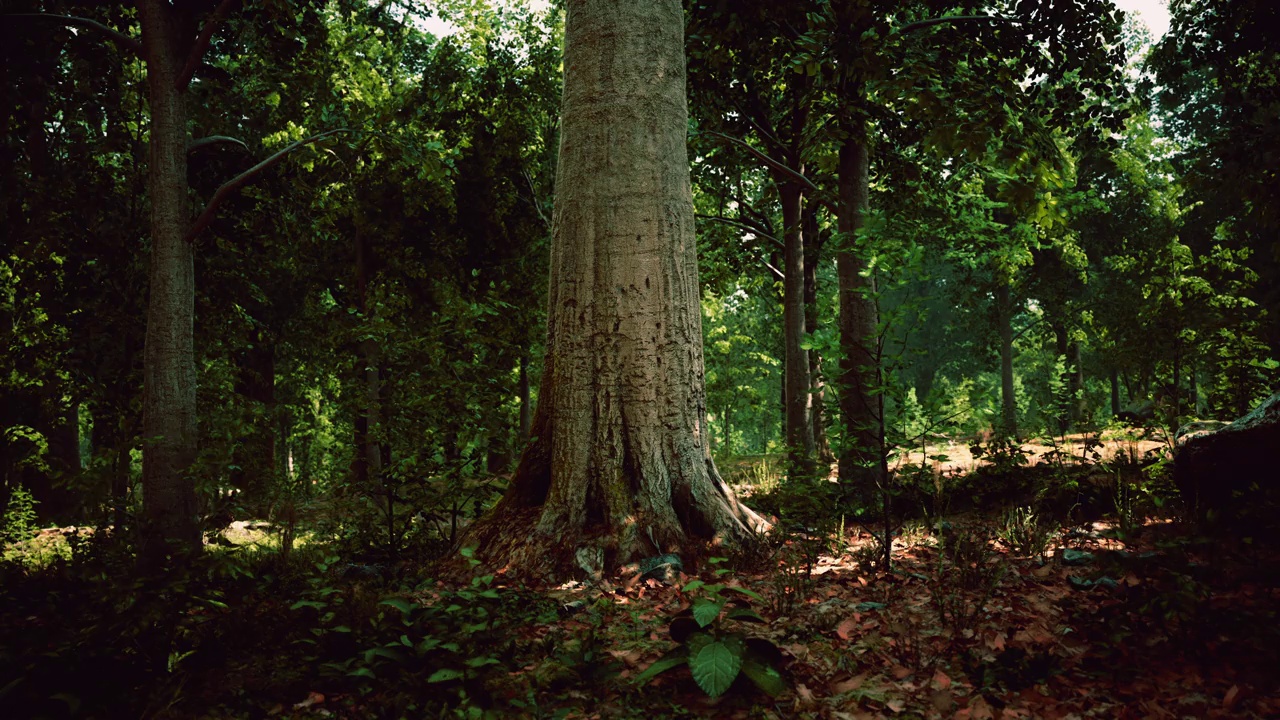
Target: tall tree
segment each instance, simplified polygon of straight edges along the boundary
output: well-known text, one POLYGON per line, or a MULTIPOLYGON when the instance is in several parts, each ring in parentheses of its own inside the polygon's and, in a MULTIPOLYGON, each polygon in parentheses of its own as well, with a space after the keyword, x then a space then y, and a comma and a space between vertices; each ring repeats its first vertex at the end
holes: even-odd
POLYGON ((533 576, 564 577, 580 565, 596 571, 661 551, 693 550, 698 540, 746 541, 764 522, 741 503, 720 477, 710 456, 693 208, 686 144, 687 118, 682 4, 677 0, 634 3, 605 0, 570 0, 566 7, 564 81, 548 304, 548 345, 532 444, 523 456, 511 488, 489 516, 475 526, 470 537, 488 562, 533 576))

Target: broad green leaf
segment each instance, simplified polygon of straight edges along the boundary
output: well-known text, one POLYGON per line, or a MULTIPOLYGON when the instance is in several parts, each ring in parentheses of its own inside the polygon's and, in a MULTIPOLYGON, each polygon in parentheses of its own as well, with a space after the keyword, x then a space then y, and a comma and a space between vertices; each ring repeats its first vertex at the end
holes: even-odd
POLYGON ((643 685, 647 683, 659 674, 673 668, 686 663, 688 658, 685 648, 681 647, 673 650, 657 660, 635 677, 634 682, 638 685, 643 685))
POLYGON ((428 683, 433 683, 446 682, 463 678, 463 673, 458 670, 450 668, 442 668, 433 673, 427 680, 428 683))
POLYGON ((754 653, 749 652, 743 657, 741 670, 757 687, 772 696, 778 696, 786 692, 787 686, 779 672, 771 665, 757 657, 754 653))
POLYGON ((380 604, 389 606, 400 610, 402 613, 407 614, 411 613, 415 607, 413 603, 401 598, 390 598, 382 600, 380 604))
POLYGON ((740 672, 746 645, 740 636, 729 636, 721 639, 709 642, 690 655, 689 663, 695 681, 710 697, 717 697, 727 691, 740 672))
POLYGON ((717 601, 705 599, 699 599, 693 606, 693 615, 700 627, 706 627, 716 620, 724 606, 725 602, 724 600, 717 601))

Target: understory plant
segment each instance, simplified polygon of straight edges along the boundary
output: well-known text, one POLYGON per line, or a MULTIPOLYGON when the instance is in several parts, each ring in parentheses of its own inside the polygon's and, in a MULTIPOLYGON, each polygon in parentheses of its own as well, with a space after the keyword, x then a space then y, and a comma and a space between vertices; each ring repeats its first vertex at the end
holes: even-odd
MULTIPOLYGON (((696 683, 710 697, 717 697, 725 693, 740 675, 744 675, 757 687, 773 696, 785 692, 786 684, 777 668, 782 654, 770 640, 744 634, 741 623, 764 623, 763 618, 748 606, 751 599, 763 602, 763 598, 752 590, 721 583, 708 583, 696 578, 682 589, 693 597, 691 605, 674 618, 670 625, 670 636, 678 645, 652 664, 634 680, 642 687, 659 674, 687 664, 696 683), (733 597, 729 593, 738 593, 741 597, 733 597)), ((728 571, 720 568, 716 573, 719 578, 728 571)), ((713 558, 711 562, 724 562, 719 558, 713 558)))

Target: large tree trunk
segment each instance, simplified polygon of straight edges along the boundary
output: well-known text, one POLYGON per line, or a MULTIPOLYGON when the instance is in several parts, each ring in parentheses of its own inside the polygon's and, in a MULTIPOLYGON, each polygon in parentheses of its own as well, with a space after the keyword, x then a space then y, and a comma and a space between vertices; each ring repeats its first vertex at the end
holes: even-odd
POLYGON ((1013 357, 1013 335, 1012 324, 1013 308, 1009 280, 1000 278, 996 280, 995 299, 998 331, 1000 339, 1001 376, 1001 421, 1000 434, 1008 438, 1017 438, 1017 409, 1014 382, 1013 357))
POLYGON ((746 541, 763 521, 738 501, 713 466, 708 445, 698 277, 688 162, 682 7, 678 0, 626 3, 603 0, 571 0, 567 3, 561 133, 550 275, 547 355, 531 444, 503 501, 473 528, 466 542, 477 543, 481 559, 530 578, 559 579, 576 574, 575 566, 602 570, 662 551, 696 550, 695 540, 746 541))
POLYGON ((862 276, 867 264, 852 250, 853 236, 864 224, 869 202, 869 150, 863 141, 850 139, 843 144, 839 152, 839 208, 838 229, 843 237, 837 257, 840 341, 842 352, 840 367, 839 396, 844 435, 839 458, 839 478, 846 488, 871 493, 880 468, 881 404, 878 399, 878 314, 874 296, 874 279, 862 276))
POLYGON ((791 181, 776 180, 781 200, 784 223, 784 284, 783 313, 785 356, 784 377, 786 437, 791 472, 804 476, 811 476, 813 468, 814 445, 810 411, 811 402, 808 352, 803 347, 805 324, 804 281, 804 244, 801 211, 802 193, 800 186, 791 181))
POLYGON ((194 301, 193 249, 185 237, 189 223, 186 145, 187 133, 183 92, 178 89, 178 81, 193 28, 184 13, 162 0, 138 0, 147 70, 151 118, 149 163, 152 240, 144 372, 144 455, 143 459, 144 537, 148 555, 153 561, 166 552, 200 548, 202 541, 197 519, 198 509, 194 483, 188 472, 197 452, 196 382, 193 341, 194 301))

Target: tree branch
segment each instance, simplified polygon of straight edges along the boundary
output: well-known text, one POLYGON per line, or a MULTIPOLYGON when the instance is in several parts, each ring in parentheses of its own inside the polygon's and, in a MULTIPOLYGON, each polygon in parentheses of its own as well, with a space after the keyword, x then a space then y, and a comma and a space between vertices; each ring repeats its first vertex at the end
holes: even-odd
POLYGON ((195 72, 208 49, 213 35, 224 22, 238 0, 222 0, 203 25, 191 49, 183 69, 175 81, 175 89, 181 93, 188 87, 195 72))
POLYGON ((5 15, 0 17, 42 19, 54 21, 66 26, 87 29, 102 35, 122 48, 132 52, 140 58, 143 54, 143 49, 140 41, 94 20, 85 18, 44 13, 22 13, 5 15))
POLYGON ((720 132, 708 130, 699 130, 698 133, 717 137, 742 147, 772 170, 780 173, 799 183, 807 189, 818 192, 819 188, 806 177, 783 163, 767 155, 743 140, 720 132))
POLYGON ((903 35, 934 26, 944 24, 958 24, 970 22, 987 22, 1000 23, 1021 24, 1020 20, 999 16, 974 15, 970 16, 947 16, 923 20, 910 23, 897 30, 894 34, 903 35))
POLYGON ((784 243, 755 223, 747 220, 714 215, 700 214, 695 214, 696 218, 714 221, 733 226, 746 230, 761 238, 774 243, 780 248, 784 247, 784 243))
POLYGON ((228 136, 214 135, 193 140, 187 144, 187 152, 190 154, 210 145, 227 143, 238 145, 246 151, 250 150, 242 140, 228 136))
POLYGON ((290 153, 299 148, 336 134, 352 132, 351 128, 338 128, 294 142, 225 183, 219 188, 193 224, 185 238, 187 242, 192 242, 211 222, 219 206, 233 193, 279 163, 290 153))

